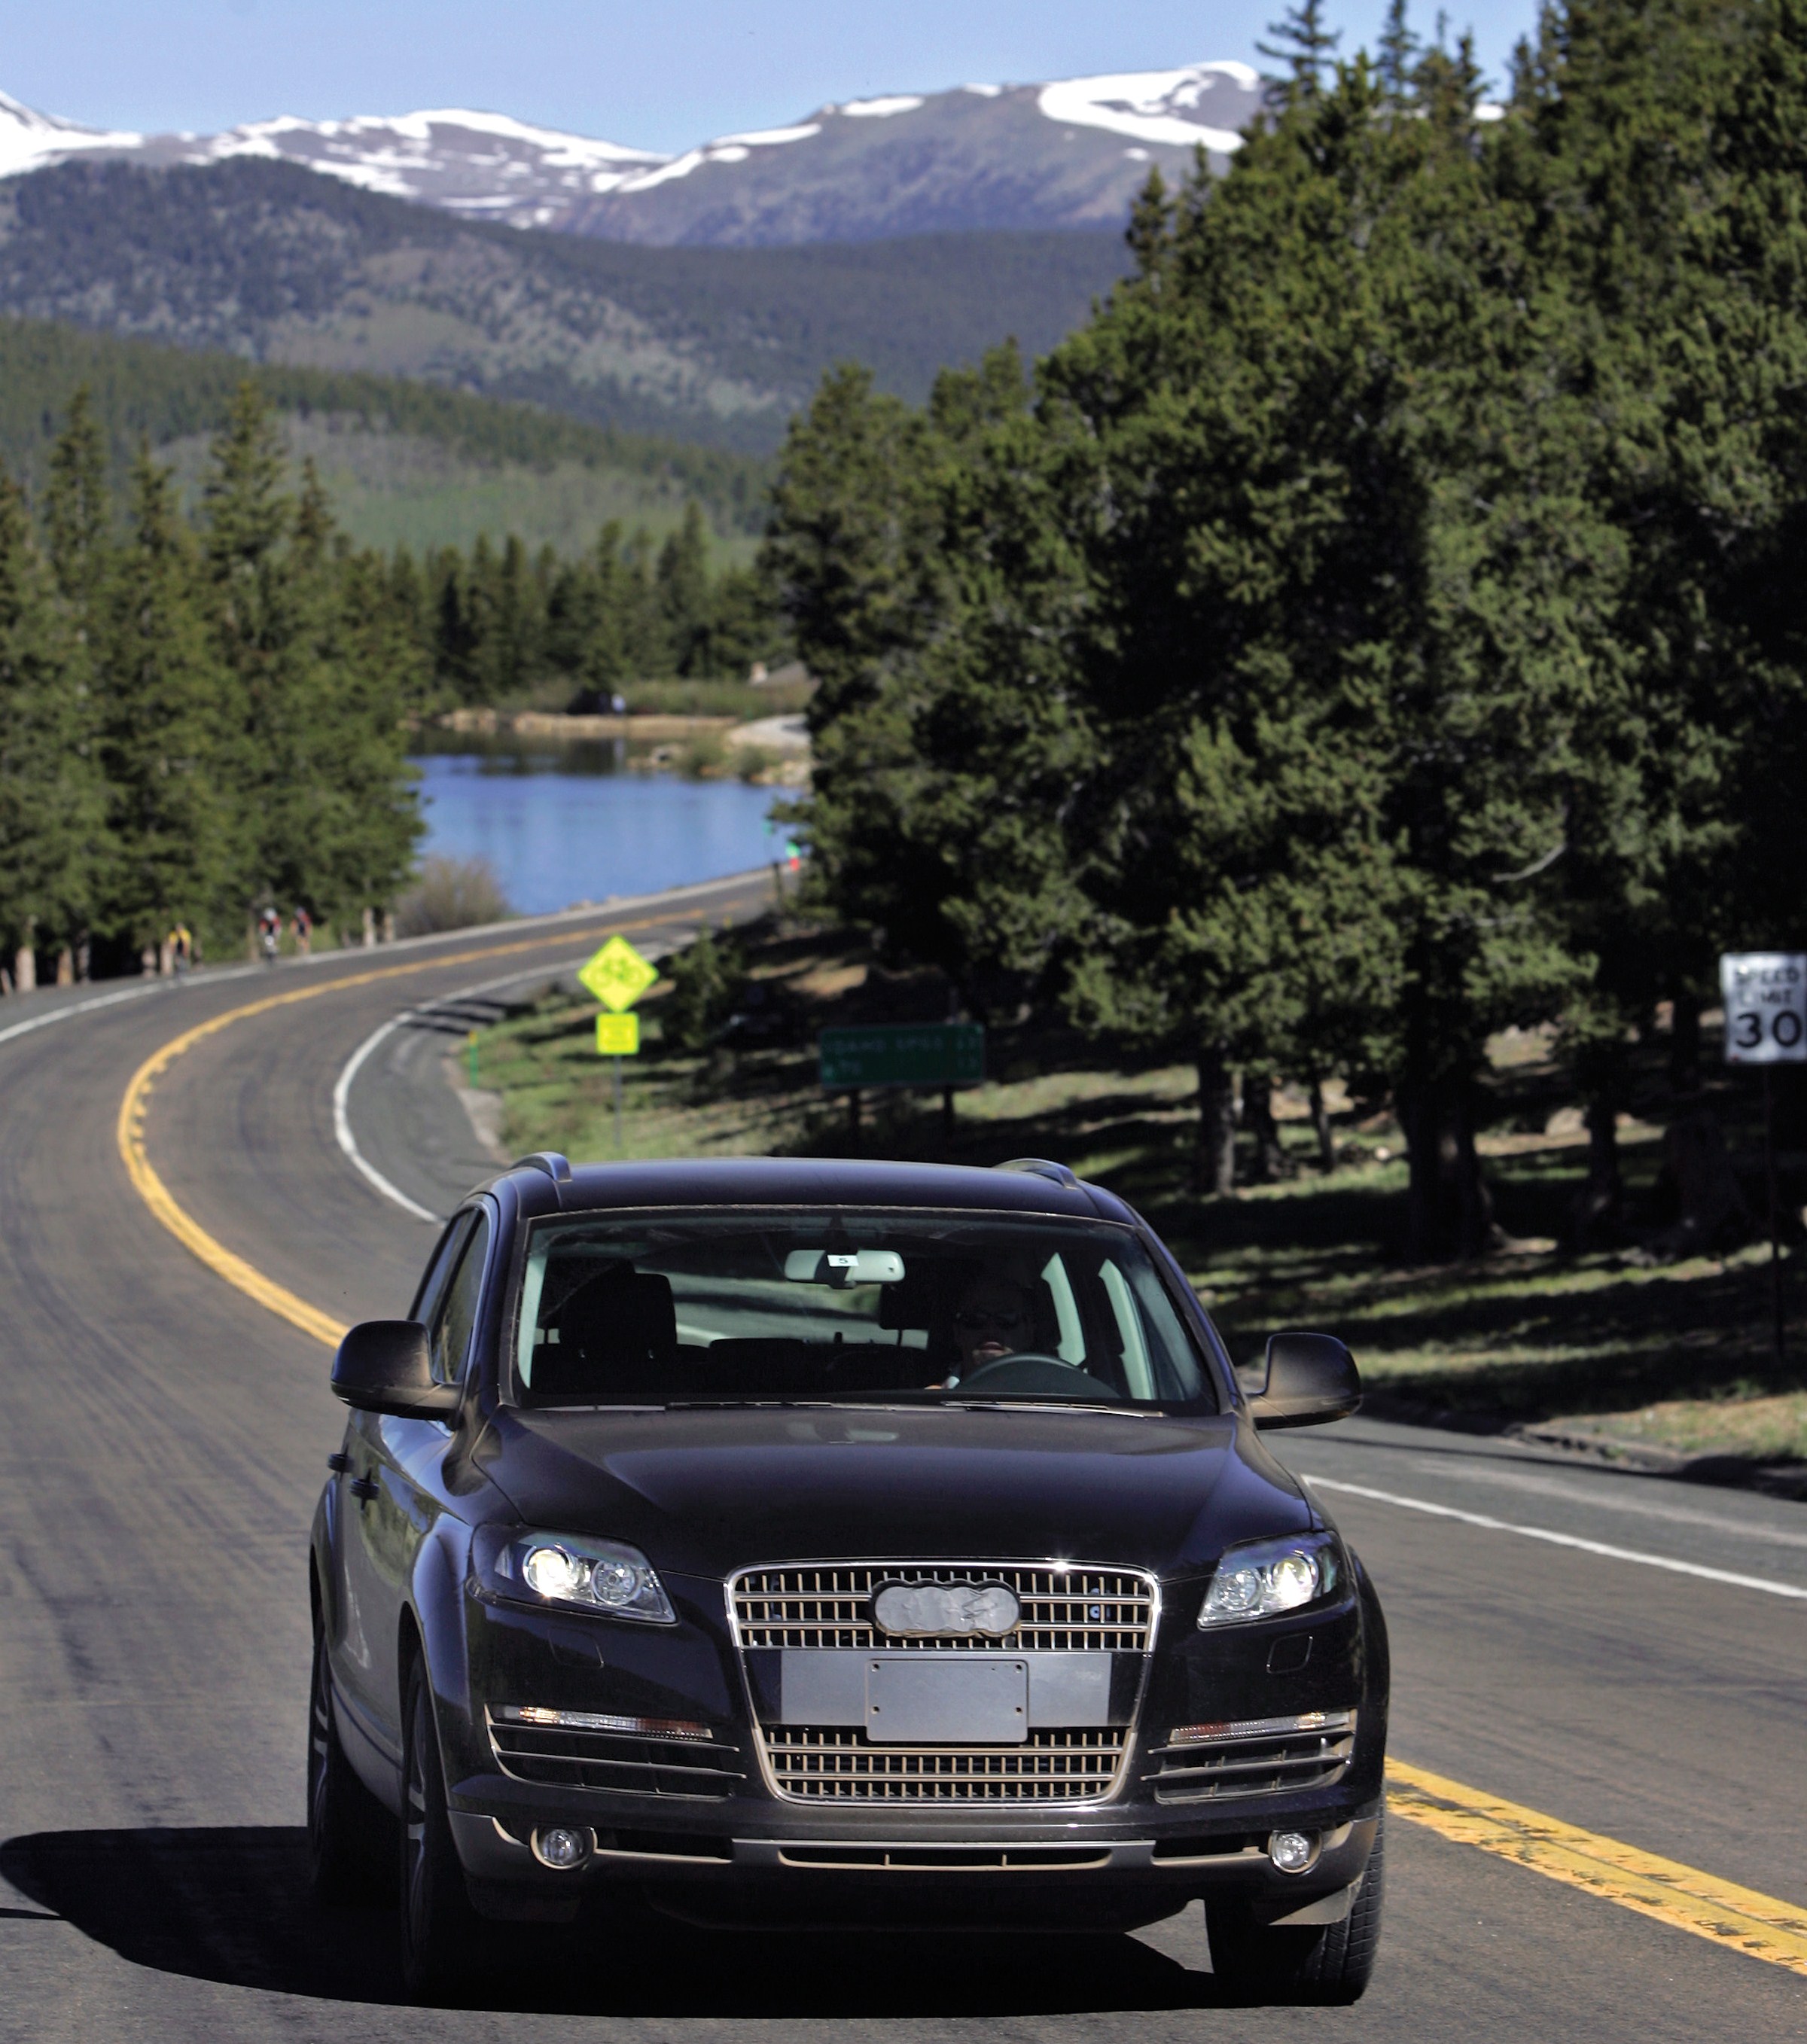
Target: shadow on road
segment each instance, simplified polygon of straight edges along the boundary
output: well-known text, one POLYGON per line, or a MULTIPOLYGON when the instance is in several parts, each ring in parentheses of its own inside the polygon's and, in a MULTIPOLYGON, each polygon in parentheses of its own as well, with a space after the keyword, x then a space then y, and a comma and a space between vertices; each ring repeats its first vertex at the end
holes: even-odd
MULTIPOLYGON (((506 1962, 473 1983, 467 2005, 521 2012, 732 2017, 1014 2016, 1216 2007, 1229 2000, 1209 1977, 1132 1937, 918 1936, 707 1932, 660 1917, 625 1897, 629 1934, 609 1936, 602 1911, 568 1931, 508 1926, 506 1962)), ((22 1896, 135 1964, 194 1978, 320 1999, 383 2004, 403 2001, 390 1910, 323 1910, 309 1896, 303 1831, 274 1827, 38 1832, 0 1844, 0 1873, 22 1896)))

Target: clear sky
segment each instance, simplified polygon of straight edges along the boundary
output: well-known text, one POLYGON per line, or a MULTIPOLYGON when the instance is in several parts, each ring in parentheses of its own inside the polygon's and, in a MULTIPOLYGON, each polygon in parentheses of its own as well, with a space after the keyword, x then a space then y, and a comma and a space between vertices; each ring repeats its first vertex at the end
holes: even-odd
MULTIPOLYGON (((880 7, 839 0, 0 0, 0 88, 29 105, 99 127, 210 131, 283 112, 316 117, 452 105, 478 107, 647 148, 671 151, 725 132, 783 124, 825 102, 894 91, 1165 67, 1217 58, 1251 60, 1277 0, 917 0, 880 7)), ((1489 74, 1501 80, 1512 45, 1535 20, 1535 0, 1451 0, 1451 33, 1471 25, 1489 74)), ((1329 18, 1344 26, 1345 53, 1374 35, 1385 0, 1329 0, 1329 18)), ((1435 27, 1435 0, 1427 0, 1416 23, 1421 33, 1435 27)))

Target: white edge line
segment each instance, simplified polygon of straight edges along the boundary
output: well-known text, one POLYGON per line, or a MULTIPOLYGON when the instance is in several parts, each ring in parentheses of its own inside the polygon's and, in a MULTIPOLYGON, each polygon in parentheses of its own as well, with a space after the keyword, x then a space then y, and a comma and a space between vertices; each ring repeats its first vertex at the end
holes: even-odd
POLYGON ((333 1093, 333 1129, 340 1147, 354 1166, 378 1192, 419 1219, 436 1226, 444 1217, 423 1207, 400 1190, 364 1157, 357 1144, 350 1124, 348 1108, 350 1085, 366 1059, 385 1038, 412 1017, 414 1011, 407 1010, 387 1020, 360 1043, 340 1071, 333 1093))
MULTIPOLYGON (((390 942, 377 947, 348 946, 317 953, 306 959, 285 959, 274 967, 263 962, 207 970, 191 981, 156 976, 140 978, 125 989, 73 1002, 0 1029, 1 1044, 81 1014, 128 1001, 177 993, 186 985, 202 989, 239 979, 339 963, 481 936, 618 914, 668 900, 679 901, 751 882, 770 873, 768 866, 640 896, 612 897, 606 901, 549 913, 390 942)), ((396 1193, 413 1211, 423 1212, 396 1193)))
MULTIPOLYGON (((80 1014, 128 1001, 177 993, 187 982, 159 978, 147 981, 140 979, 126 988, 65 1005, 0 1029, 0 1044, 80 1014)), ((260 964, 228 968, 210 973, 201 984, 211 986, 251 976, 267 969, 260 964)))
POLYGON ((385 1021, 359 1044, 341 1069, 333 1093, 334 1132, 340 1147, 352 1163, 376 1190, 420 1219, 437 1226, 446 1217, 429 1210, 401 1191, 362 1154, 352 1128, 349 1114, 350 1089, 357 1074, 368 1057, 391 1032, 409 1023, 431 1016, 435 1011, 506 986, 544 977, 551 978, 581 966, 585 958, 580 957, 524 969, 440 995, 418 1006, 406 1009, 385 1021))
POLYGON ((1491 1531, 1504 1532, 1605 1558, 1806 1602, 1807 1588, 1623 1548, 1540 1527, 1527 1526, 1358 1485, 1309 1474, 1303 1479, 1314 1488, 1339 1492, 1491 1531))

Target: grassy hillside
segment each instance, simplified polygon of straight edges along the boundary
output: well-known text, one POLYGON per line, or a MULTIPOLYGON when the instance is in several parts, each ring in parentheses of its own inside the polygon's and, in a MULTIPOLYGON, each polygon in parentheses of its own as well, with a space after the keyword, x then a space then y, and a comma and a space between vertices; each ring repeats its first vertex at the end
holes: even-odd
POLYGON ((848 358, 867 363, 886 388, 919 400, 938 371, 1013 334, 1029 353, 1043 352, 1078 321, 1127 265, 1116 232, 976 232, 786 248, 652 248, 483 225, 358 190, 291 165, 244 159, 206 167, 156 171, 120 163, 67 164, 0 185, 0 312, 229 353, 263 364, 398 376, 531 403, 621 432, 669 433, 752 451, 771 449, 825 367, 848 358))
POLYGON ((745 540, 762 521, 767 464, 755 457, 646 437, 549 414, 538 409, 385 377, 252 364, 230 354, 190 352, 30 321, 0 319, 0 461, 35 490, 73 391, 85 382, 92 393, 117 477, 143 438, 192 482, 238 384, 249 375, 282 414, 292 453, 314 455, 346 529, 366 544, 468 543, 481 528, 575 550, 609 517, 661 532, 676 524, 691 496, 703 503, 719 532, 745 540))

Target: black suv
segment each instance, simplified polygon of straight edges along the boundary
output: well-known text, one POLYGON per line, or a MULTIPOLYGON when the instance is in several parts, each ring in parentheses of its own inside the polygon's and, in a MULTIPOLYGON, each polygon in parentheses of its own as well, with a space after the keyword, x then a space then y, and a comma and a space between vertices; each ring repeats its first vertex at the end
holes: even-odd
POLYGON ((755 1159, 573 1168, 552 1154, 527 1159, 468 1197, 439 1240, 407 1318, 352 1329, 333 1363, 333 1389, 354 1409, 314 1520, 309 1837, 319 1892, 345 1893, 402 1821, 403 1957, 415 1992, 438 1992, 473 1950, 479 1923, 567 1919, 600 1886, 707 1923, 1136 1927, 1204 1899, 1214 1970, 1263 1994, 1351 2000, 1366 1984, 1378 1933, 1388 1648, 1378 1602, 1359 1561, 1257 1432, 1354 1411, 1359 1384, 1343 1344, 1324 1335, 1276 1334, 1260 1393, 1248 1393, 1173 1258, 1121 1200, 1039 1159, 993 1170, 755 1159))

